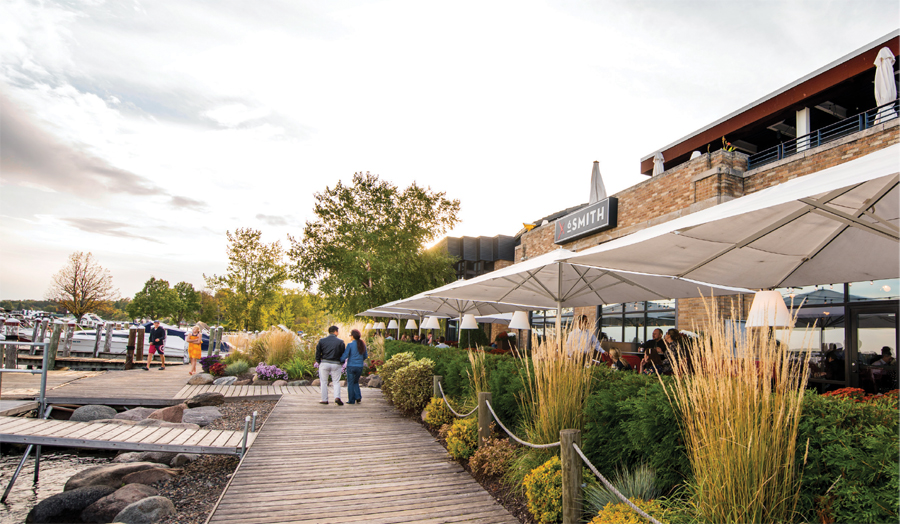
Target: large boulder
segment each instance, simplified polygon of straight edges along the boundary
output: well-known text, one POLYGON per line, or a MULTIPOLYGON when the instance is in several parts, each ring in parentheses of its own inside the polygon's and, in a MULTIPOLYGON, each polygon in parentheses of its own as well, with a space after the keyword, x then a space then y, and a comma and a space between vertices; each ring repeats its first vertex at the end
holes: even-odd
POLYGON ((134 483, 136 484, 129 484, 98 500, 84 509, 81 514, 81 520, 85 522, 90 522, 105 523, 112 522, 115 517, 127 506, 142 499, 159 495, 156 489, 144 484, 134 483))
POLYGON ((205 406, 215 406, 225 404, 225 398, 222 393, 208 392, 206 393, 201 393, 192 397, 185 402, 188 408, 195 408, 205 406))
POLYGON ((208 425, 217 419, 222 417, 223 415, 216 407, 210 406, 206 406, 185 410, 182 417, 182 422, 196 424, 202 427, 208 425))
POLYGON ((114 492, 115 488, 107 486, 87 486, 69 490, 54 495, 40 502, 31 510, 26 518, 26 522, 41 523, 62 521, 68 522, 77 521, 81 511, 106 496, 114 492), (66 518, 69 514, 73 517, 66 518))
POLYGON ((267 386, 272 384, 272 381, 259 379, 260 378, 254 378, 252 384, 254 386, 267 386))
POLYGON ((217 378, 213 381, 213 385, 230 385, 234 384, 237 380, 237 376, 225 376, 217 378))
POLYGON ((184 403, 171 406, 156 410, 147 417, 149 419, 154 419, 161 420, 165 422, 182 422, 182 416, 184 411, 187 407, 184 403))
POLYGON ((311 381, 307 380, 294 380, 296 381, 291 381, 286 384, 289 386, 309 386, 311 381))
POLYGON ((314 379, 311 383, 310 385, 313 386, 320 386, 321 382, 320 383, 320 379, 314 379))
POLYGON ((177 455, 177 453, 165 452, 134 452, 132 453, 122 453, 113 459, 112 463, 150 462, 168 465, 177 455))
POLYGON ((78 408, 73 412, 69 420, 72 421, 76 421, 87 422, 102 419, 111 419, 115 417, 117 413, 115 409, 104 405, 86 405, 78 408))
POLYGON ((372 388, 381 388, 383 384, 383 380, 380 376, 376 375, 370 375, 368 382, 367 387, 372 388))
POLYGON ((193 375, 187 382, 188 385, 205 385, 212 384, 216 377, 208 373, 198 373, 200 374, 193 375))
POLYGON ((132 409, 116 414, 114 418, 119 419, 127 420, 138 421, 145 419, 151 414, 155 411, 155 409, 142 407, 139 407, 132 409))
POLYGON ((232 385, 236 386, 240 386, 249 385, 252 383, 252 379, 241 379, 243 380, 238 380, 233 383, 232 385))
POLYGON ((366 387, 368 386, 369 378, 368 376, 361 376, 359 379, 358 384, 362 387, 366 387))
POLYGON ((126 524, 152 524, 160 520, 164 517, 175 513, 175 508, 173 503, 169 499, 159 496, 153 496, 135 502, 125 507, 121 512, 117 514, 113 520, 114 522, 126 524))
POLYGON ((283 380, 274 380, 276 381, 272 382, 272 386, 285 386, 287 385, 287 381, 283 380))
POLYGON ((158 464, 150 462, 139 462, 135 463, 127 463, 104 465, 87 468, 77 473, 68 479, 63 490, 68 491, 89 486, 105 486, 117 489, 122 486, 122 478, 132 472, 159 467, 158 464))
POLYGON ((169 464, 172 468, 180 468, 195 460, 196 460, 201 456, 198 454, 184 453, 180 453, 173 458, 169 464))
POLYGON ((140 484, 151 485, 161 481, 167 480, 181 473, 181 470, 175 469, 171 469, 167 467, 158 467, 134 472, 124 476, 121 480, 126 484, 131 484, 135 483, 140 484))

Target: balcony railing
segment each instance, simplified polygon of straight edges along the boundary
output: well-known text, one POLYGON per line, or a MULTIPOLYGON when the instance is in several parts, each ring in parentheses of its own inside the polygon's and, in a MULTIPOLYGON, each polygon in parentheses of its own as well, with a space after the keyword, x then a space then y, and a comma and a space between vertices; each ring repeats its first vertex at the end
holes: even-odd
POLYGON ((896 119, 900 116, 900 101, 894 101, 821 128, 809 134, 779 144, 750 156, 748 160, 748 170, 772 162, 776 161, 835 140, 840 138, 891 120, 896 119))

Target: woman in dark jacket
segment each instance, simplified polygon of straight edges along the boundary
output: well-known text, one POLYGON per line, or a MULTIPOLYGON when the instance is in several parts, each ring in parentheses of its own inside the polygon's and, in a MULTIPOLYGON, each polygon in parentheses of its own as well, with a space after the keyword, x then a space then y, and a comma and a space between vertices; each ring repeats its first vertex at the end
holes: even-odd
POLYGON ((364 341, 361 340, 361 332, 355 329, 351 331, 352 341, 347 345, 341 358, 341 362, 346 364, 347 383, 348 395, 348 404, 356 404, 361 403, 361 393, 359 382, 365 363, 367 356, 367 349, 364 341))

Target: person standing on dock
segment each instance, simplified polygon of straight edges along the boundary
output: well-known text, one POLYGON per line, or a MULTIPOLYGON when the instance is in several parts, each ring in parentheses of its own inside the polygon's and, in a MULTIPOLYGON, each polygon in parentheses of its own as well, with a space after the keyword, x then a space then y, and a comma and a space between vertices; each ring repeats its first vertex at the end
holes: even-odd
POLYGON ((342 356, 345 350, 345 343, 338 336, 338 326, 332 326, 328 328, 329 335, 319 340, 317 344, 315 358, 319 373, 321 392, 321 404, 328 404, 328 377, 331 377, 334 389, 335 402, 338 406, 342 406, 343 402, 340 398, 340 378, 342 371, 342 356))
POLYGON ((161 370, 165 370, 165 361, 164 350, 166 335, 166 330, 160 326, 160 322, 157 320, 153 322, 153 327, 150 331, 150 337, 149 335, 150 344, 148 354, 147 364, 145 369, 149 371, 152 361, 154 353, 159 352, 161 363, 161 370))
POLYGON ((197 361, 201 358, 202 350, 202 336, 199 326, 194 326, 191 332, 187 337, 191 367, 189 374, 192 375, 196 373, 196 369, 197 361))
POLYGON ((341 358, 342 362, 346 362, 347 383, 348 395, 348 404, 354 404, 361 403, 361 392, 359 384, 359 380, 365 365, 365 360, 368 356, 365 343, 361 338, 361 332, 355 329, 351 331, 352 341, 348 344, 341 358))

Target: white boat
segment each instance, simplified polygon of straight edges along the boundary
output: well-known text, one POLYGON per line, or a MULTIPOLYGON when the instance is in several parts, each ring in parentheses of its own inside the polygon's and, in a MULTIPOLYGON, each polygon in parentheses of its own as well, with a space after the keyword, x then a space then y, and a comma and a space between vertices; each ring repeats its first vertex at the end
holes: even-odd
MULTIPOLYGON (((167 333, 164 353, 166 357, 178 359, 182 359, 187 351, 186 338, 188 330, 161 324, 167 333)), ((93 355, 96 338, 96 329, 75 331, 72 344, 71 355, 81 357, 89 357, 93 355)), ((109 352, 113 354, 125 354, 129 332, 128 328, 112 331, 111 347, 109 352)), ((144 355, 146 355, 150 345, 149 332, 153 323, 144 323, 144 355)), ((208 333, 203 332, 202 353, 205 357, 208 351, 209 341, 208 333)), ((101 329, 101 337, 99 345, 99 352, 105 353, 105 331, 101 329)), ((223 340, 221 350, 222 355, 230 351, 230 346, 223 340)))

